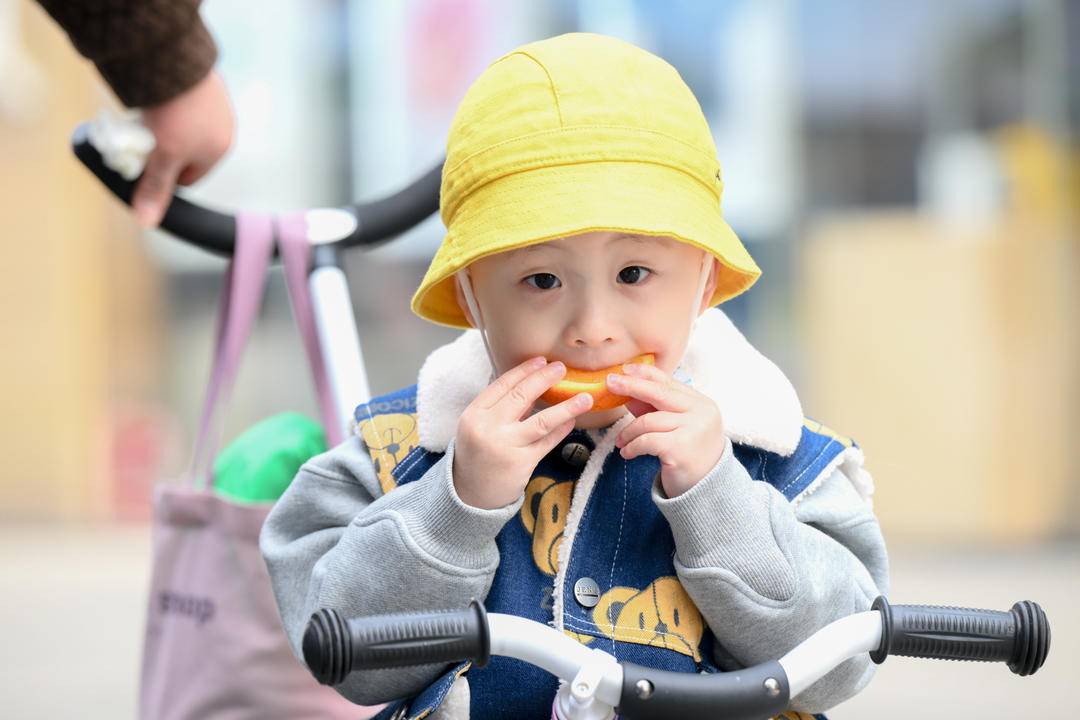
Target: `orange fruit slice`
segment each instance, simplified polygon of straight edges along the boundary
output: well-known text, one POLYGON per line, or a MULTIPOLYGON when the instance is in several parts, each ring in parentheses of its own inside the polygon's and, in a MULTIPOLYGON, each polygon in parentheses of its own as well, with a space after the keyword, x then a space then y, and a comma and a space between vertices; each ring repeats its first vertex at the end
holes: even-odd
POLYGON ((583 392, 590 394, 593 398, 593 405, 591 411, 609 409, 624 405, 631 398, 612 393, 607 387, 606 378, 609 373, 621 373, 624 364, 631 363, 654 365, 656 360, 653 354, 647 353, 608 368, 590 371, 568 368, 565 377, 542 395, 540 399, 551 405, 561 402, 583 392))

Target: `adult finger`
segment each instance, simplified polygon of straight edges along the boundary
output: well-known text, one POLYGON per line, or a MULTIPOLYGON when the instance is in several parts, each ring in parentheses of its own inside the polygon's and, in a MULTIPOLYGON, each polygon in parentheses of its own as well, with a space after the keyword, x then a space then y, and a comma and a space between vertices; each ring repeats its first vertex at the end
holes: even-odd
POLYGON ((548 364, 545 357, 534 357, 510 369, 481 391, 474 400, 478 407, 486 409, 492 406, 515 386, 523 377, 548 364))
POLYGON ((558 433, 568 422, 572 425, 574 420, 580 415, 590 410, 593 404, 593 399, 588 393, 580 393, 575 396, 534 414, 520 423, 521 443, 530 445, 537 444, 546 446, 549 441, 552 448, 566 433, 558 433))
POLYGON ((144 227, 150 228, 159 225, 175 191, 176 180, 181 168, 182 162, 172 155, 156 149, 149 157, 143 173, 135 189, 132 200, 132 207, 137 220, 144 227))
POLYGON ((197 181, 207 174, 213 165, 213 163, 199 163, 193 162, 184 167, 177 177, 177 185, 189 186, 197 181))

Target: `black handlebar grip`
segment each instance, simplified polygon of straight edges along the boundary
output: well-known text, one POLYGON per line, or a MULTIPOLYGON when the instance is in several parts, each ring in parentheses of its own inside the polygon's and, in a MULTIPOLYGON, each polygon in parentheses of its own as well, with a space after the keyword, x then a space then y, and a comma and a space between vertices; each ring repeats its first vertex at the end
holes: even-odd
POLYGON ((439 209, 441 176, 443 164, 441 160, 437 165, 403 189, 392 195, 376 200, 353 205, 352 209, 359 222, 355 240, 360 244, 373 244, 395 237, 421 222, 439 209))
POLYGON ((88 123, 81 123, 74 131, 71 139, 73 152, 81 162, 119 199, 126 204, 130 205, 136 183, 135 181, 127 180, 117 172, 107 166, 102 155, 89 139, 90 127, 88 123))
POLYGON ((390 615, 345 619, 334 609, 322 609, 312 615, 303 638, 302 647, 305 662, 316 679, 322 684, 338 685, 352 670, 400 667, 471 660, 477 668, 486 665, 490 657, 490 636, 486 613, 482 604, 474 600, 466 611, 450 611, 419 615, 390 615))
POLYGON ((1011 671, 1022 676, 1033 674, 1044 664, 1050 646, 1050 629, 1046 615, 1037 603, 1030 601, 1017 602, 1008 612, 964 608, 914 605, 890 605, 884 597, 877 597, 871 608, 881 613, 883 629, 881 645, 869 655, 879 665, 889 655, 957 660, 1006 662, 1011 671))

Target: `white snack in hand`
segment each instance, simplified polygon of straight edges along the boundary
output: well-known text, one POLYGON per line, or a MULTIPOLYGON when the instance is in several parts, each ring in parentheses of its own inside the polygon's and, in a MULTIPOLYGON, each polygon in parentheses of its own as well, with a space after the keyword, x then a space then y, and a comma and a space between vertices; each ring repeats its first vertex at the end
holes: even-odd
POLYGON ((155 147, 155 139, 151 131, 141 124, 139 113, 132 111, 121 114, 104 111, 99 114, 96 120, 90 123, 88 135, 90 142, 101 154, 105 165, 115 171, 129 181, 136 179, 141 173, 149 155, 155 147))

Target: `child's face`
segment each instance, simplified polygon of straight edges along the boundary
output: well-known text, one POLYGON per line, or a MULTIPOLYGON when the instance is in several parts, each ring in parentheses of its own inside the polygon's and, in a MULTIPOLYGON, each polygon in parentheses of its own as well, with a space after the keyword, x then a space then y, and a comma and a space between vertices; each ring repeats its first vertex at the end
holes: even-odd
MULTIPOLYGON (((543 355, 550 361, 561 360, 570 368, 593 370, 620 364, 644 353, 654 353, 656 366, 670 374, 675 369, 686 348, 693 318, 706 308, 716 283, 715 261, 709 256, 711 269, 701 301, 696 297, 706 253, 696 247, 665 237, 636 237, 609 231, 598 231, 554 240, 481 258, 469 266, 469 275, 495 360, 501 373, 534 356, 543 355)), ((625 413, 624 407, 586 413, 578 418, 577 428, 606 427, 625 413)), ((477 326, 458 285, 458 302, 473 326, 477 326)))

